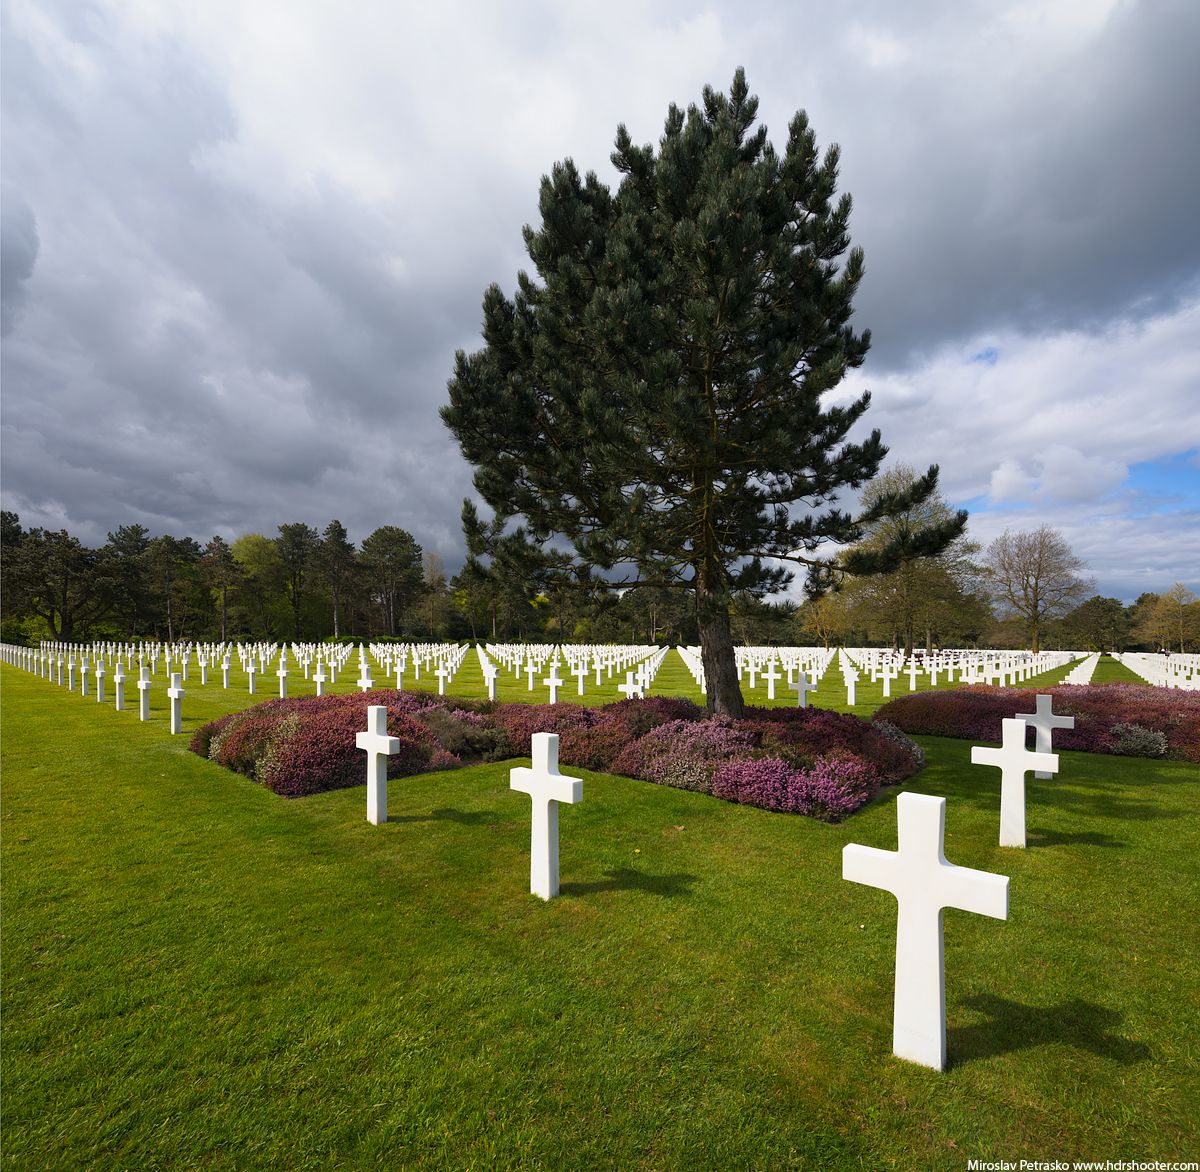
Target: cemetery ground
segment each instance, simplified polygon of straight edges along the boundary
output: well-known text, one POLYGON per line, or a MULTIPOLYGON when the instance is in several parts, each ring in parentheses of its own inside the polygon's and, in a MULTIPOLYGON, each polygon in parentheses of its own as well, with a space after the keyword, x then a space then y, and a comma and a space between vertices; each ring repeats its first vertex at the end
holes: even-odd
MULTIPOLYGON (((1059 778, 1028 782, 1029 849, 999 848, 997 771, 969 765, 970 743, 923 737, 928 767, 838 826, 584 770, 584 801, 561 812, 562 897, 547 904, 528 894, 529 800, 508 790, 508 762, 391 781, 387 825, 367 824, 362 787, 289 801, 186 751, 191 731, 219 714, 278 694, 261 679, 258 696, 188 680, 182 736, 167 735, 164 675, 156 675, 149 720, 3 665, 3 1166, 23 1168, 738 1167, 950 1167, 975 1159, 1195 1159, 1200 1151, 1200 978, 1194 958, 1200 914, 1200 780, 1191 764, 1062 752, 1059 778), (948 797, 946 854, 950 862, 1012 876, 1007 923, 949 910, 945 922, 950 1070, 941 1075, 890 1056, 895 899, 840 879, 844 844, 896 847, 895 795, 905 790, 948 797)), ((673 652, 655 683, 684 690, 691 677, 673 652)), ((817 702, 844 708, 845 693, 828 674, 817 702)), ((866 716, 880 701, 863 678, 855 711, 866 716)), ((462 670, 462 694, 482 695, 462 670)), ((289 694, 310 694, 296 672, 289 694)), ((352 670, 333 690, 355 690, 352 670)))

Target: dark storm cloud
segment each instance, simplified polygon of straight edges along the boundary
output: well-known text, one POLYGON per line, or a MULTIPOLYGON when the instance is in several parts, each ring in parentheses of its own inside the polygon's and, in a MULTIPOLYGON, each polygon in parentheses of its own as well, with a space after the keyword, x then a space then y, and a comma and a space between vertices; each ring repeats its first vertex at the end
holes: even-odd
POLYGON ((39 245, 35 218, 32 211, 16 190, 9 191, 7 185, 0 200, 0 318, 3 334, 8 334, 14 324, 17 311, 25 296, 26 283, 34 271, 39 245))
MULTIPOLYGON (((62 524, 91 542, 130 520, 200 538, 340 517, 358 540, 380 523, 402 524, 455 565, 461 552, 457 513, 471 476, 437 417, 456 347, 478 347, 481 291, 494 279, 511 291, 521 264, 520 225, 536 216, 537 179, 566 154, 615 183, 607 158, 618 120, 641 141, 658 139, 668 102, 696 102, 704 82, 723 89, 742 62, 779 148, 793 110, 807 107, 819 140, 843 145, 842 187, 856 198, 852 237, 868 254, 856 321, 876 334, 868 366, 889 440, 930 433, 919 397, 899 381, 946 342, 972 346, 963 361, 1003 337, 994 366, 1004 372, 1023 340, 1169 312, 1200 271, 1198 155, 1191 123, 1200 95, 1187 55, 1200 38, 1200 4, 1005 8, 993 3, 782 5, 749 18, 731 3, 696 12, 626 3, 570 12, 553 5, 501 12, 363 5, 339 17, 301 5, 104 6, 71 2, 4 9, 3 129, 4 503, 29 524, 62 524)), ((957 373, 937 366, 939 403, 953 405, 957 373)), ((956 480, 987 484, 1007 452, 956 480)), ((1025 439, 1033 453, 1063 441, 1051 432, 1025 439)), ((1142 437, 1139 459, 1152 458, 1154 439, 1142 437)), ((935 453, 952 474, 955 453, 935 453)))
POLYGON ((430 545, 452 550, 458 503, 469 482, 465 467, 447 464, 451 446, 430 405, 445 380, 445 356, 462 333, 460 293, 421 279, 400 287, 377 264, 391 229, 327 183, 307 203, 282 210, 218 183, 197 161, 234 132, 233 116, 214 82, 184 54, 158 54, 133 69, 110 57, 106 26, 98 17, 81 31, 100 82, 85 102, 79 77, 54 72, 18 42, 6 63, 5 82, 21 112, 6 125, 6 175, 23 195, 5 201, 5 322, 32 270, 36 241, 31 204, 41 209, 50 256, 39 272, 35 310, 5 350, 5 504, 20 509, 25 523, 65 524, 91 542, 125 520, 204 537, 216 528, 235 533, 302 518, 321 525, 335 514, 364 534, 385 521, 406 524, 430 545))
MULTIPOLYGON (((856 200, 851 237, 866 249, 867 273, 857 303, 857 320, 874 331, 873 364, 886 369, 906 362, 947 340, 1011 326, 1035 333, 1100 324, 1135 307, 1138 317, 1172 309, 1200 275, 1200 235, 1193 210, 1200 201, 1200 155, 1194 126, 1200 91, 1194 48, 1200 41, 1200 6, 1187 0, 1117 4, 1106 19, 1055 32, 1045 18, 1073 6, 1026 6, 1021 26, 991 1, 977 4, 871 4, 829 7, 817 53, 802 52, 788 72, 769 57, 755 84, 769 108, 773 140, 783 143, 789 103, 807 108, 821 142, 838 140, 843 149, 842 185, 856 200)), ((812 11, 787 5, 777 11, 783 38, 804 45, 812 11)), ((1083 18, 1104 12, 1099 1, 1076 7, 1083 18)))

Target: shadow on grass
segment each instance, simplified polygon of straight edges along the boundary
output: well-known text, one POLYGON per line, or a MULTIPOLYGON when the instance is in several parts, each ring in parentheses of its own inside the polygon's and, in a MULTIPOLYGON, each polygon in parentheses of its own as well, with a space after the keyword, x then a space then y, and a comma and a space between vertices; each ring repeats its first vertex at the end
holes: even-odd
POLYGON ((496 821, 497 815, 491 811, 461 811, 450 808, 438 808, 426 814, 412 815, 389 815, 388 822, 407 823, 433 821, 448 821, 468 826, 486 825, 496 821))
MULTIPOLYGON (((1027 801, 1031 806, 1040 803, 1076 816, 1139 822, 1176 819, 1181 815, 1178 811, 1166 809, 1151 799, 1139 799, 1117 794, 1118 787, 1107 783, 1093 783, 1087 792, 1078 788, 1053 787, 1051 783, 1026 781, 1027 801)), ((993 785, 965 784, 962 777, 940 777, 936 779, 943 790, 979 809, 998 808, 1000 787, 998 772, 993 785)))
POLYGON ((1028 845, 1032 847, 1041 846, 1072 845, 1085 845, 1120 848, 1129 846, 1127 842, 1102 832, 1060 832, 1031 830, 1028 836, 1028 845))
POLYGON ((1124 1065, 1133 1065, 1151 1057, 1151 1047, 1111 1032, 1123 1022, 1123 1016, 1115 1010, 1075 998, 1058 1005, 1044 1008, 1025 1005, 989 994, 964 998, 960 1004, 987 1015, 990 1020, 972 1025, 949 1028, 947 1034, 948 1050, 954 1067, 971 1061, 1056 1043, 1081 1049, 1124 1065))
POLYGON ((668 897, 690 894, 692 886, 697 880, 696 876, 684 873, 665 875, 651 875, 628 868, 616 868, 605 871, 606 879, 584 882, 569 882, 560 884, 560 894, 564 896, 581 896, 605 892, 635 890, 668 897))

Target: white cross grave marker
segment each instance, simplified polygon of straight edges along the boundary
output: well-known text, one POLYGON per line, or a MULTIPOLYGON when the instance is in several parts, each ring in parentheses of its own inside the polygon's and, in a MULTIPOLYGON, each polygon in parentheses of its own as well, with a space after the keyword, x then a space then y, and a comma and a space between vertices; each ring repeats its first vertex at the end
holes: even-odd
POLYGON ((484 663, 482 669, 486 684, 489 700, 494 701, 495 697, 496 682, 498 670, 493 663, 484 663))
POLYGON ((559 860, 558 803, 576 804, 583 799, 583 780, 562 775, 558 771, 558 733, 535 733, 532 737, 532 767, 516 767, 510 770, 510 789, 530 794, 532 802, 530 891, 546 901, 559 895, 559 860))
POLYGON ((181 702, 185 692, 181 685, 181 675, 173 672, 170 677, 170 686, 167 690, 167 695, 170 700, 170 733, 174 735, 181 732, 181 702))
POLYGON ((1026 847, 1025 806, 1025 775, 1028 770, 1040 767, 1053 773, 1058 770, 1058 755, 1051 753, 1030 752, 1026 748, 1026 725, 1023 719, 1003 719, 1002 724, 1002 744, 999 749, 974 746, 971 750, 971 763, 999 767, 1001 771, 1000 846, 1026 847))
POLYGON ((763 679, 767 681, 767 687, 768 689, 767 698, 771 701, 775 700, 775 685, 777 680, 783 678, 781 673, 776 670, 776 664, 774 658, 769 663, 767 670, 762 673, 763 679))
MULTIPOLYGON (((1023 720, 1036 730, 1035 739, 1035 750, 1040 753, 1052 753, 1052 735, 1055 728, 1073 729, 1075 724, 1074 717, 1055 715, 1052 710, 1053 696, 1039 693, 1036 697, 1035 714, 1017 714, 1017 719, 1023 720)), ((1034 775, 1035 779, 1049 779, 1053 774, 1043 771, 1035 771, 1034 775)))
POLYGON ((279 698, 287 698, 287 686, 288 670, 286 660, 281 658, 276 674, 279 680, 279 698))
POLYGON ((367 752, 367 820, 375 825, 387 822, 387 757, 400 751, 400 738, 387 736, 387 708, 383 705, 370 705, 367 710, 368 730, 356 734, 356 747, 367 752))
POLYGON ((640 685, 634 682, 634 677, 633 672, 627 672, 626 677, 626 682, 618 686, 617 690, 625 695, 626 699, 631 699, 635 697, 641 698, 642 693, 640 685))
POLYGON ((905 792, 897 797, 898 849, 895 853, 849 843, 843 850, 843 879, 890 891, 898 901, 893 1037, 893 1051, 898 1057, 939 1070, 946 1069, 946 1034, 943 908, 951 907, 1006 920, 1008 913, 1008 877, 949 864, 944 857, 945 798, 905 792))
POLYGON ((95 667, 96 693, 97 703, 103 703, 105 699, 105 670, 102 660, 98 659, 95 667))
POLYGON ((248 681, 248 690, 251 695, 255 694, 255 677, 258 670, 255 660, 251 658, 248 663, 247 667, 248 681))
POLYGON ((228 654, 223 658, 221 666, 223 681, 223 688, 227 690, 229 686, 229 673, 231 661, 228 654))
POLYGON ((445 662, 440 662, 434 673, 438 679, 438 695, 445 695, 446 683, 450 675, 450 671, 445 662))
POLYGON ((323 660, 318 659, 316 669, 313 677, 316 688, 316 695, 319 697, 324 696, 326 679, 323 660))
POLYGON ((125 705, 125 682, 126 678, 120 658, 118 657, 113 675, 115 707, 115 711, 124 711, 125 705))
POLYGON ((810 691, 814 692, 817 691, 817 686, 809 683, 806 672, 801 670, 798 675, 797 682, 791 685, 792 689, 797 692, 797 707, 804 708, 808 707, 807 695, 810 691))
POLYGON ((565 681, 558 676, 557 669, 557 661, 551 665, 550 675, 542 681, 543 685, 548 687, 550 692, 550 702, 552 705, 557 703, 557 698, 558 690, 565 681))
POLYGON ((143 664, 139 670, 139 678, 137 685, 139 692, 139 718, 142 722, 149 720, 149 691, 151 687, 151 682, 149 678, 149 669, 143 664))

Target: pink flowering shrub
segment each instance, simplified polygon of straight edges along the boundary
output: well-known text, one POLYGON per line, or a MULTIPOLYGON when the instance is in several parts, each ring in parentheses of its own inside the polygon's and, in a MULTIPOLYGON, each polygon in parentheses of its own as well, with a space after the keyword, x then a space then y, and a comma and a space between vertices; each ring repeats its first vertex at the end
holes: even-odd
POLYGON ((676 720, 660 725, 626 747, 614 763, 614 772, 697 792, 711 793, 713 774, 720 765, 732 759, 749 757, 759 741, 754 732, 725 717, 715 716, 703 721, 676 720))
POLYGON ((596 722, 595 710, 572 704, 536 705, 515 702, 497 704, 493 714, 496 724, 504 733, 512 756, 525 756, 529 754, 532 734, 542 732, 560 733, 560 742, 572 731, 586 729, 596 722))
POLYGON ((949 691, 935 691, 903 696, 881 707, 875 715, 910 733, 1000 742, 1003 719, 1034 711, 1037 693, 1053 695, 1055 714, 1075 716, 1075 728, 1054 730, 1053 748, 1120 755, 1147 755, 1157 738, 1129 734, 1129 725, 1164 737, 1166 757, 1200 763, 1200 693, 1134 684, 1100 684, 1096 685, 1061 685, 1037 690, 977 686, 949 691))
POLYGON ((869 762, 883 784, 895 784, 912 776, 923 766, 923 756, 919 747, 904 736, 899 737, 854 716, 817 708, 747 709, 748 723, 759 735, 763 752, 777 756, 801 769, 810 767, 817 758, 835 749, 845 751, 869 762))
MULTIPOLYGON (((356 747, 356 734, 365 728, 365 707, 357 697, 350 697, 356 704, 334 704, 320 710, 298 714, 294 731, 269 746, 260 761, 256 776, 260 783, 282 796, 294 797, 362 784, 365 779, 364 755, 356 747)), ((387 734, 400 740, 399 752, 388 756, 388 778, 407 776, 427 770, 438 746, 430 731, 410 714, 388 710, 387 734)))
POLYGON ((615 773, 777 810, 831 820, 842 819, 869 799, 879 786, 909 777, 921 765, 919 749, 899 731, 875 727, 854 717, 814 709, 751 710, 751 720, 710 717, 689 701, 670 698, 625 701, 605 706, 500 704, 466 701, 419 692, 378 689, 360 694, 270 701, 205 725, 192 737, 192 750, 251 777, 274 792, 291 797, 362 784, 365 777, 364 755, 356 747, 356 734, 366 728, 366 708, 374 703, 388 708, 388 733, 401 741, 400 751, 388 758, 388 776, 393 778, 480 761, 528 755, 533 733, 554 732, 560 736, 560 762, 570 766, 615 773))
POLYGON ((712 794, 717 797, 770 810, 802 814, 830 822, 838 822, 856 811, 872 798, 879 788, 878 778, 867 762, 845 750, 835 749, 817 758, 807 769, 798 769, 777 757, 737 760, 721 765, 712 778, 712 794))

